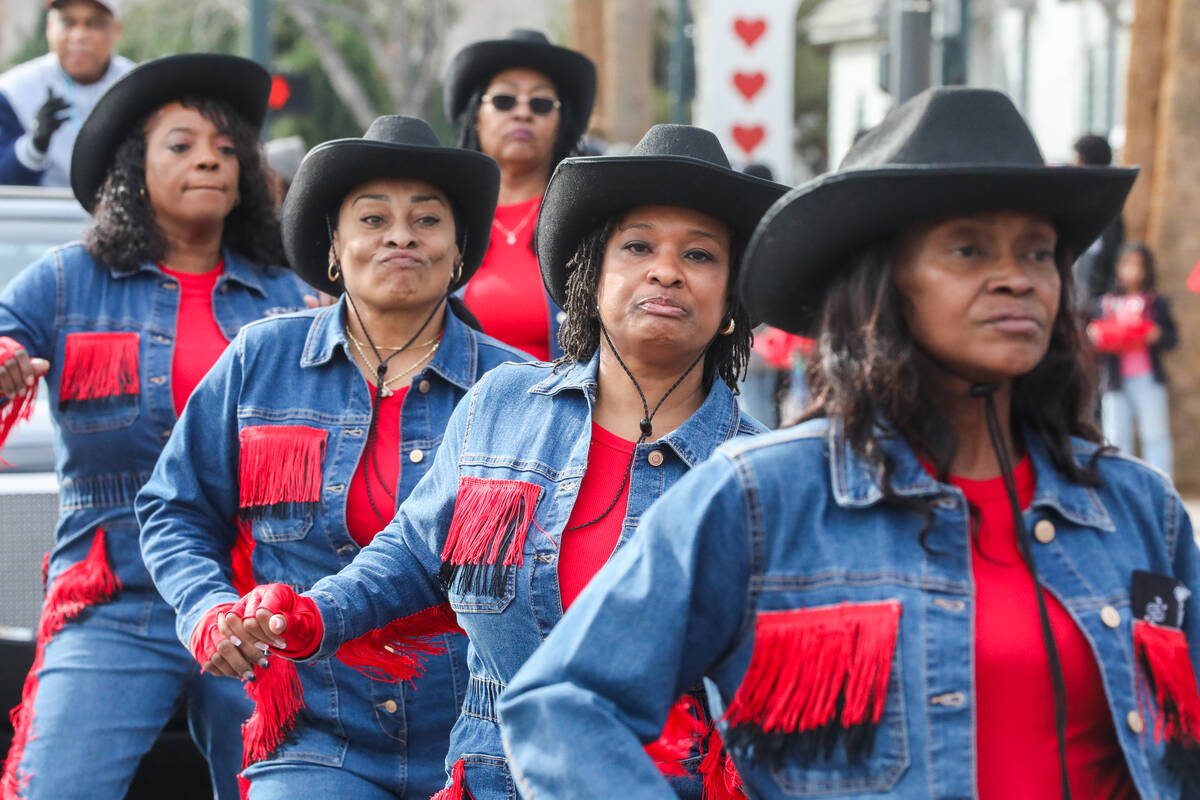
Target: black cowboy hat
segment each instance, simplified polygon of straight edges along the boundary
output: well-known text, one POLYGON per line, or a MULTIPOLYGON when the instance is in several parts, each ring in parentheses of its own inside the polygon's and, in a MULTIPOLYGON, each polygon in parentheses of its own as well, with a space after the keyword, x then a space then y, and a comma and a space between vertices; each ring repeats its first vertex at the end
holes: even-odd
POLYGON ((555 302, 564 307, 566 298, 567 264, 581 240, 602 221, 636 206, 663 204, 702 211, 728 224, 735 240, 746 243, 765 210, 787 190, 785 186, 732 170, 717 137, 709 130, 685 125, 662 124, 653 126, 628 155, 566 158, 557 167, 546 189, 538 219, 536 241, 539 262, 545 286, 555 302))
POLYGON ((499 167, 493 159, 479 152, 443 146, 430 126, 420 118, 401 116, 379 116, 362 137, 327 141, 313 148, 302 161, 287 196, 282 213, 282 236, 286 255, 294 270, 312 287, 335 296, 341 294, 342 287, 328 279, 330 237, 329 224, 346 194, 353 188, 376 178, 398 178, 427 181, 441 188, 451 200, 460 243, 465 235, 462 271, 452 290, 464 284, 478 267, 486 252, 500 184, 499 167))
POLYGON ((1083 253, 1119 212, 1138 172, 1136 168, 1047 166, 1026 122, 1007 96, 998 91, 963 87, 930 88, 895 109, 851 147, 837 171, 819 177, 790 191, 767 211, 755 231, 744 260, 740 281, 742 298, 755 317, 792 333, 809 334, 827 284, 848 266, 855 253, 911 225, 925 221, 989 211, 1009 210, 1046 213, 1056 226, 1060 248, 1073 256, 1083 253))
POLYGON ((266 112, 271 80, 269 73, 254 61, 236 56, 213 53, 185 53, 157 58, 138 65, 115 81, 99 99, 82 125, 75 141, 70 168, 71 184, 75 197, 90 213, 94 208, 118 147, 125 140, 133 126, 167 103, 190 96, 211 97, 223 100, 255 128, 261 128, 266 112))
POLYGON ((587 56, 568 48, 552 45, 544 34, 537 30, 513 29, 507 38, 477 42, 466 46, 455 55, 450 64, 444 85, 444 102, 449 120, 455 121, 466 107, 473 92, 487 84, 494 75, 508 68, 525 67, 544 72, 553 82, 561 97, 568 98, 576 130, 582 133, 586 128, 595 100, 597 78, 595 65, 587 56))

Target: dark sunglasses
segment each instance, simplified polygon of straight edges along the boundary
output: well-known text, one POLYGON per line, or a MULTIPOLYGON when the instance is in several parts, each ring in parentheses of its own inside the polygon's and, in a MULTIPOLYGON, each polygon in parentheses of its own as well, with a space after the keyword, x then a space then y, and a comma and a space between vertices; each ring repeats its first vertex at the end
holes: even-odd
POLYGON ((562 104, 560 100, 547 97, 522 95, 518 96, 506 93, 484 94, 481 100, 492 105, 498 111, 508 111, 514 109, 519 102, 527 102, 531 113, 538 115, 548 115, 553 111, 560 108, 562 104))

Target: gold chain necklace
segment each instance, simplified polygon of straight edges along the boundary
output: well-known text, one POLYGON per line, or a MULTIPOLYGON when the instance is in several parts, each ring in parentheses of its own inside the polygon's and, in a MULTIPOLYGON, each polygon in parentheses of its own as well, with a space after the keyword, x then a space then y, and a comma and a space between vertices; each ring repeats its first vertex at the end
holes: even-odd
MULTIPOLYGON (((437 336, 419 344, 395 347, 391 346, 376 345, 375 348, 379 350, 403 351, 408 347, 413 347, 417 349, 428 346, 440 340, 442 334, 440 332, 437 336)), ((348 326, 345 328, 347 335, 359 349, 362 353, 362 348, 365 344, 353 335, 348 326)))
POLYGON ((534 203, 519 224, 514 229, 509 229, 501 223, 495 217, 492 222, 493 227, 505 234, 507 245, 516 245, 518 235, 530 221, 533 216, 540 207, 540 203, 534 203))
MULTIPOLYGON (((430 361, 436 353, 441 344, 440 339, 432 340, 433 344, 428 352, 406 370, 380 383, 378 387, 379 398, 386 398, 393 395, 390 385, 411 374, 417 369, 430 361)), ((347 332, 359 353, 365 365, 369 365, 369 360, 361 343, 350 334, 347 327, 347 332)))

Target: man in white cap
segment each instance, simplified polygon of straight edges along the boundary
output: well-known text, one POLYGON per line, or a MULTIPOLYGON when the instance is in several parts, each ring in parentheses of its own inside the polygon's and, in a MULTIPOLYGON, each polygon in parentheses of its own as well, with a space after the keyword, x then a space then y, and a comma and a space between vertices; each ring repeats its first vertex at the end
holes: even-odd
POLYGON ((131 61, 112 52, 121 32, 119 0, 49 0, 46 33, 50 53, 18 65, 0 76, 0 184, 69 186, 70 160, 77 130, 95 103, 113 81, 133 66, 131 61))

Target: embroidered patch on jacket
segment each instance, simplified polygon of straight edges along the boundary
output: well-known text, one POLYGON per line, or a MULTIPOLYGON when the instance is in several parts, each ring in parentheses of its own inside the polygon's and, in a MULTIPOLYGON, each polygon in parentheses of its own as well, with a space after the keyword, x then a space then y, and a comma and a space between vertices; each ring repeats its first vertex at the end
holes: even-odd
POLYGON ((305 426, 248 426, 239 431, 239 503, 238 516, 244 519, 259 519, 269 516, 285 518, 299 515, 315 508, 320 499, 323 463, 327 440, 327 431, 305 426))
POLYGON ((1138 706, 1143 712, 1148 709, 1155 716, 1154 736, 1156 742, 1166 741, 1166 763, 1169 771, 1200 779, 1200 692, 1186 639, 1182 630, 1185 604, 1192 594, 1185 585, 1171 577, 1136 570, 1132 577, 1130 596, 1134 619, 1133 628, 1134 653, 1138 667, 1138 706))
POLYGON ((898 600, 868 603, 844 603, 834 606, 759 613, 756 623, 755 642, 749 667, 724 717, 730 727, 725 740, 735 754, 753 747, 764 753, 781 752, 783 748, 796 743, 801 759, 812 760, 842 743, 852 764, 870 755, 876 728, 883 715, 902 607, 898 600))
POLYGON ((111 400, 115 398, 130 397, 140 394, 139 369, 139 334, 135 332, 80 332, 67 334, 59 390, 59 406, 62 410, 70 403, 111 400))
POLYGON ((502 599, 510 568, 522 566, 524 545, 541 490, 536 484, 521 481, 485 479, 468 476, 460 479, 454 512, 449 532, 441 555, 442 565, 439 576, 445 589, 463 593, 502 599))

